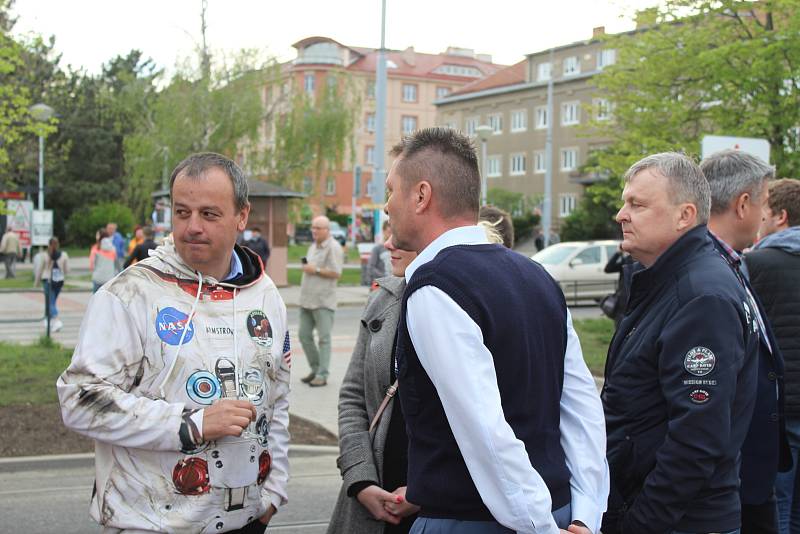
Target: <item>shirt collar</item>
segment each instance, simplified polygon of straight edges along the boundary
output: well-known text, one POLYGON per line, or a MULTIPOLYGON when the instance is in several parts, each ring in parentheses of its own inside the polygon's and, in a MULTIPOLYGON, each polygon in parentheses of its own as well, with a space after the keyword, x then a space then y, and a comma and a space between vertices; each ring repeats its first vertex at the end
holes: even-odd
POLYGON ((722 239, 717 235, 710 230, 708 230, 709 232, 716 240, 721 246, 725 252, 730 263, 731 263, 737 266, 741 265, 741 255, 722 239))
POLYGON ((424 249, 419 254, 407 267, 405 273, 405 279, 409 282, 417 269, 426 263, 434 259, 439 252, 445 248, 457 245, 465 245, 488 244, 485 231, 482 227, 475 225, 451 229, 439 236, 424 249))
POLYGON ((228 275, 220 281, 225 281, 230 280, 239 276, 243 275, 243 266, 241 261, 238 255, 234 249, 232 253, 229 271, 228 275))

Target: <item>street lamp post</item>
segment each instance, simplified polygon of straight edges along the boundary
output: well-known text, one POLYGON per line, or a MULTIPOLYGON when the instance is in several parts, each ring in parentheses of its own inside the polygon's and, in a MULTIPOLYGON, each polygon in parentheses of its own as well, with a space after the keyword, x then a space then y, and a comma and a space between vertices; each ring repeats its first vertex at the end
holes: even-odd
MULTIPOLYGON (((38 199, 38 209, 43 211, 44 207, 44 133, 39 133, 39 176, 38 199)), ((51 119, 55 113, 53 108, 43 103, 39 103, 30 107, 29 111, 35 120, 45 123, 51 119)))
POLYGON ((475 130, 481 141, 481 205, 484 206, 487 204, 487 176, 488 172, 487 151, 487 143, 489 136, 491 136, 493 132, 493 127, 486 125, 479 125, 475 130))

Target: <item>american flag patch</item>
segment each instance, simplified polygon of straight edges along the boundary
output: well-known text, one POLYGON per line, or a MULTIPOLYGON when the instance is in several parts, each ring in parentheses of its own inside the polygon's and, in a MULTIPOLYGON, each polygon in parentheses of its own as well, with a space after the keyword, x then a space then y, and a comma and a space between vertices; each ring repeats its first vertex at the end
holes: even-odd
POLYGON ((289 332, 287 330, 285 337, 283 347, 283 358, 288 368, 291 368, 291 349, 289 332))

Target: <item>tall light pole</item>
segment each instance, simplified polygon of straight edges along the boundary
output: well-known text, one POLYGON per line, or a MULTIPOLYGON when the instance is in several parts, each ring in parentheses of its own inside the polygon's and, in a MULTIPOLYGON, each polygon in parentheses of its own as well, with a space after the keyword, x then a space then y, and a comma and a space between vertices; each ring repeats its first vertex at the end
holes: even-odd
POLYGON ((487 153, 487 141, 494 131, 490 125, 481 125, 476 127, 476 133, 479 137, 481 141, 481 205, 484 206, 487 204, 487 190, 488 186, 487 181, 488 170, 487 153))
MULTIPOLYGON (((39 176, 38 199, 38 210, 44 210, 44 134, 40 131, 39 138, 39 176)), ((53 108, 43 103, 39 103, 30 107, 29 111, 35 120, 44 123, 48 122, 52 118, 55 113, 53 108)))
POLYGON ((375 161, 372 182, 372 200, 378 207, 374 213, 374 234, 375 242, 379 242, 382 236, 381 229, 382 223, 383 205, 385 201, 385 176, 384 159, 385 155, 384 140, 385 127, 387 78, 385 38, 386 16, 386 0, 382 0, 381 23, 381 41, 376 68, 376 126, 375 161))
POLYGON ((548 79, 547 92, 547 123, 545 147, 545 164, 546 170, 544 184, 543 212, 542 217, 543 242, 545 247, 549 246, 550 242, 552 211, 552 197, 553 163, 553 124, 554 120, 553 99, 553 79, 555 71, 554 52, 551 48, 549 61, 550 65, 550 75, 548 79))

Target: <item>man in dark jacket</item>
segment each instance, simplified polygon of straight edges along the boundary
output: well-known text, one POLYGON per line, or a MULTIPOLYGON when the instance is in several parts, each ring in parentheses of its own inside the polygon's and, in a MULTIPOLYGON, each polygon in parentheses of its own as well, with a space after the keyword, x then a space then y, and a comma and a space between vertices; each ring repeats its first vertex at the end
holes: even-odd
POLYGON ((152 226, 144 226, 142 230, 144 238, 143 242, 135 247, 130 255, 125 262, 123 268, 126 268, 149 257, 149 251, 157 248, 157 244, 154 241, 154 232, 152 226))
POLYGON ((800 181, 792 179, 782 179, 770 183, 768 201, 759 230, 761 239, 745 257, 751 283, 761 301, 774 333, 777 345, 785 360, 785 427, 794 466, 787 472, 777 474, 776 489, 779 512, 779 532, 800 533, 800 482, 797 467, 800 444, 800 181))
POLYGON ((740 528, 739 453, 747 431, 755 400, 758 339, 756 321, 749 309, 746 292, 715 249, 706 228, 710 208, 709 187, 698 166, 682 154, 666 153, 650 156, 634 164, 625 176, 624 203, 616 218, 623 228, 622 248, 635 258, 628 307, 609 349, 602 397, 606 416, 608 461, 612 480, 608 509, 602 527, 603 534, 680 533, 738 533, 740 528))
POLYGON ((759 324, 759 348, 757 398, 752 420, 742 449, 741 488, 743 533, 778 534, 778 518, 774 487, 778 468, 788 468, 789 449, 785 436, 783 422, 783 360, 757 293, 750 285, 742 265, 741 252, 755 241, 762 216, 762 208, 767 197, 767 183, 773 176, 773 169, 757 157, 741 151, 725 150, 713 154, 702 161, 700 166, 709 183, 712 202, 708 227, 717 250, 732 270, 748 294, 751 309, 759 324))
POLYGON ((252 229, 251 234, 251 238, 246 241, 245 245, 256 253, 260 257, 265 269, 270 255, 270 249, 268 244, 261 234, 260 228, 257 227, 252 229))

